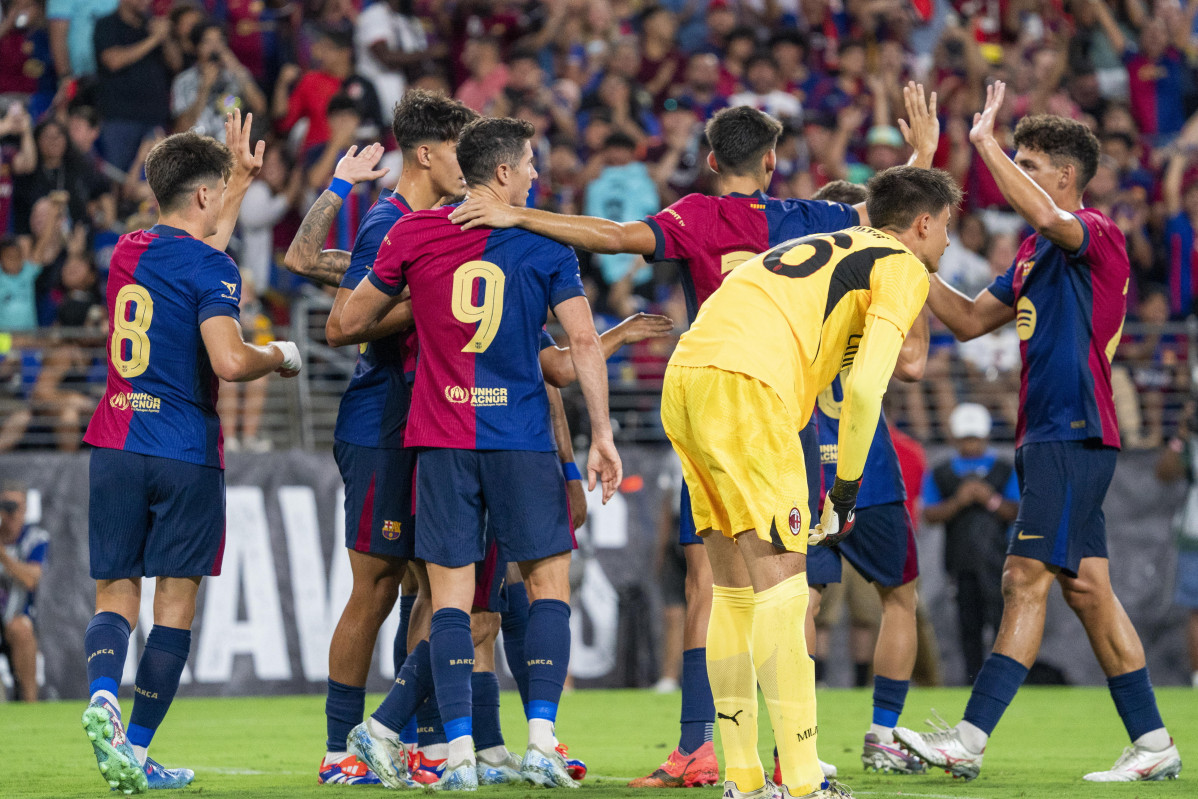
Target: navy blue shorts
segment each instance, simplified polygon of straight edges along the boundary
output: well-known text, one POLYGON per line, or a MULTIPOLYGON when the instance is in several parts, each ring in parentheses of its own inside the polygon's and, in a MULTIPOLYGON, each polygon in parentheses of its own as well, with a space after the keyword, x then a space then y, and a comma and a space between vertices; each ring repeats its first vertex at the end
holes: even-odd
POLYGON ((168 458, 97 447, 89 457, 89 540, 91 577, 99 581, 139 577, 195 577, 219 575, 224 547, 225 525, 225 478, 223 469, 168 458))
POLYGON ((817 545, 807 547, 807 581, 810 586, 821 586, 842 582, 842 567, 840 556, 830 547, 817 545))
POLYGON ((414 556, 415 548, 414 500, 413 496, 416 455, 414 450, 367 447, 340 441, 334 441, 334 456, 345 485, 345 546, 354 551, 411 560, 414 556))
POLYGON ((696 532, 692 511, 689 490, 684 480, 681 487, 678 543, 683 546, 703 543, 703 539, 696 532))
POLYGON ((1080 441, 1055 441, 1025 444, 1016 451, 1015 462, 1021 496, 1019 511, 1007 554, 1034 559, 1056 567, 1070 576, 1076 576, 1082 558, 1108 556, 1104 516, 1102 506, 1116 466, 1117 450, 1109 447, 1091 447, 1080 441))
POLYGON ((507 610, 506 585, 507 562, 499 558, 498 547, 493 538, 488 533, 488 538, 485 557, 475 564, 475 584, 476 588, 473 603, 475 609, 501 613, 507 610))
POLYGON ((427 449, 419 452, 418 467, 416 557, 447 568, 463 567, 484 560, 486 553, 486 530, 494 537, 501 561, 521 563, 573 550, 574 541, 567 507, 565 483, 557 453, 504 450, 481 451, 457 449, 427 449))
POLYGON ((913 525, 904 502, 894 502, 857 509, 854 528, 847 538, 834 548, 850 562, 865 579, 884 587, 896 587, 907 584, 918 577, 918 562, 913 525))

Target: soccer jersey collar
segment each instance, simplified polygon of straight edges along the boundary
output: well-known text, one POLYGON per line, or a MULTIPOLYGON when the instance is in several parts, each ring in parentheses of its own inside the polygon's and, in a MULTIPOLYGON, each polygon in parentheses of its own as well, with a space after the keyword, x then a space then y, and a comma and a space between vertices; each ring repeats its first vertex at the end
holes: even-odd
POLYGON ((184 230, 170 226, 161 224, 157 224, 150 228, 148 232, 153 235, 179 238, 184 237, 191 238, 191 235, 184 230))
POLYGON ((739 198, 757 199, 763 201, 770 199, 763 191, 759 190, 751 194, 745 194, 737 192, 732 192, 724 196, 739 198))

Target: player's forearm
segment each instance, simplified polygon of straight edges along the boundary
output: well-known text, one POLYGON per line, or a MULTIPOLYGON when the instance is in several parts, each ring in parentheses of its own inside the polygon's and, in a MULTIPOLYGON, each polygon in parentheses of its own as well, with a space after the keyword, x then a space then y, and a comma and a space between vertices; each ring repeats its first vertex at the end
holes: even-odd
MULTIPOLYGON (((1049 195, 1016 166, 993 137, 989 137, 976 145, 978 152, 992 175, 1001 192, 1012 208, 1041 234, 1066 247, 1070 242, 1060 240, 1065 228, 1071 225, 1080 227, 1073 215, 1057 207, 1049 195)), ((1081 235, 1079 230, 1074 248, 1081 245, 1081 235)))
POLYGON ((593 333, 571 342, 570 353, 578 380, 583 393, 591 423, 593 440, 612 440, 606 367, 598 335, 593 333))
POLYGON ((246 382, 258 379, 279 369, 284 364, 284 356, 281 350, 272 346, 259 346, 243 342, 241 347, 234 347, 218 361, 214 360, 212 365, 218 377, 228 382, 246 382))
POLYGON ((42 568, 40 564, 25 563, 12 557, 0 549, 0 565, 17 581, 21 584, 26 591, 35 591, 40 581, 42 573, 42 568))
POLYGON ((631 250, 626 239, 627 230, 625 224, 596 217, 557 214, 525 207, 518 212, 519 226, 567 245, 602 254, 633 252, 647 256, 652 254, 652 246, 647 249, 631 250))
POLYGON ((377 323, 366 330, 351 336, 341 328, 341 315, 336 308, 330 314, 326 327, 326 340, 332 346, 341 346, 366 343, 408 330, 414 325, 414 319, 410 300, 400 300, 397 297, 396 302, 377 323))
POLYGON ((938 275, 931 275, 927 304, 932 312, 954 335, 960 341, 967 341, 982 335, 985 331, 974 313, 975 301, 942 281, 938 275))
POLYGON ((875 316, 868 316, 860 345, 844 387, 844 397, 839 428, 837 477, 849 481, 858 481, 863 473, 866 457, 874 437, 881 409, 882 398, 898 358, 904 335, 893 323, 875 316))
POLYGON ((936 152, 935 148, 930 149, 922 148, 913 151, 907 162, 907 165, 925 169, 931 169, 934 157, 936 152))
POLYGON ((921 312, 904 340, 894 372, 894 377, 903 382, 916 382, 922 379, 927 361, 930 338, 930 330, 926 312, 921 312))
POLYGON ((330 228, 343 202, 340 196, 329 190, 324 190, 305 216, 284 257, 284 265, 288 270, 321 284, 335 287, 339 285, 350 262, 350 252, 341 250, 322 250, 323 244, 327 239, 330 228))
POLYGON ((546 384, 546 389, 549 402, 551 422, 558 451, 559 459, 563 464, 575 462, 575 455, 560 389, 554 386, 546 384))
POLYGON ((206 238, 205 242, 216 249, 222 252, 226 250, 237 223, 242 202, 249 187, 252 182, 252 178, 243 178, 235 175, 230 181, 226 189, 223 206, 217 224, 217 232, 206 238))

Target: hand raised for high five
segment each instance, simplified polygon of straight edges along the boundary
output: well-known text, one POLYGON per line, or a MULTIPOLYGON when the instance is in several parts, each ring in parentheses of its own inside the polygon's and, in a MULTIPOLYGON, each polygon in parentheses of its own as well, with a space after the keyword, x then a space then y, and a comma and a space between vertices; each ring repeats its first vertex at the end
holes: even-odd
POLYGON ((226 144, 232 152, 235 160, 233 175, 229 181, 240 180, 246 185, 254 179, 262 167, 266 143, 260 139, 251 151, 251 133, 253 114, 247 114, 243 120, 239 109, 235 109, 232 113, 226 115, 225 131, 226 135, 226 144))
POLYGON ((925 91, 923 85, 910 81, 902 90, 908 119, 898 119, 898 125, 906 141, 918 155, 926 156, 930 166, 930 158, 938 149, 940 134, 940 125, 937 113, 937 95, 934 91, 925 102, 925 91))
POLYGON ((352 184, 375 181, 384 177, 390 170, 386 167, 379 169, 375 168, 379 162, 384 152, 382 145, 377 142, 366 146, 358 153, 356 145, 350 147, 345 154, 338 162, 334 171, 333 177, 344 180, 352 184))
POLYGON ((994 138, 994 128, 997 114, 1003 103, 1005 92, 1005 82, 998 81, 987 87, 986 101, 983 111, 974 115, 972 128, 969 135, 970 141, 976 146, 994 138))

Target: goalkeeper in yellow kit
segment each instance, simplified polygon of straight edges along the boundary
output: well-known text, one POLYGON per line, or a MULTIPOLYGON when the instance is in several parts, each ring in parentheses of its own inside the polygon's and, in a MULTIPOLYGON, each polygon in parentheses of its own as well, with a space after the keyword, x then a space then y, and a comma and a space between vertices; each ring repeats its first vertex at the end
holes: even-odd
POLYGON ((707 641, 708 673, 715 701, 725 763, 725 799, 848 796, 844 786, 824 784, 817 757, 814 671, 804 640, 804 618, 808 600, 805 551, 809 543, 835 543, 850 533, 857 489, 878 419, 882 398, 905 337, 926 299, 930 279, 947 244, 947 220, 962 196, 947 172, 902 166, 877 174, 869 183, 868 215, 873 228, 860 227, 787 241, 737 267, 706 302, 669 361, 663 389, 662 416, 665 430, 681 460, 697 529, 703 537, 716 582, 707 641), (807 484, 799 433, 810 417, 816 397, 842 369, 850 367, 840 418, 838 477, 825 499, 821 522, 813 528, 807 514, 807 484), (757 750, 757 685, 764 694, 779 752, 783 786, 766 783, 757 750))

